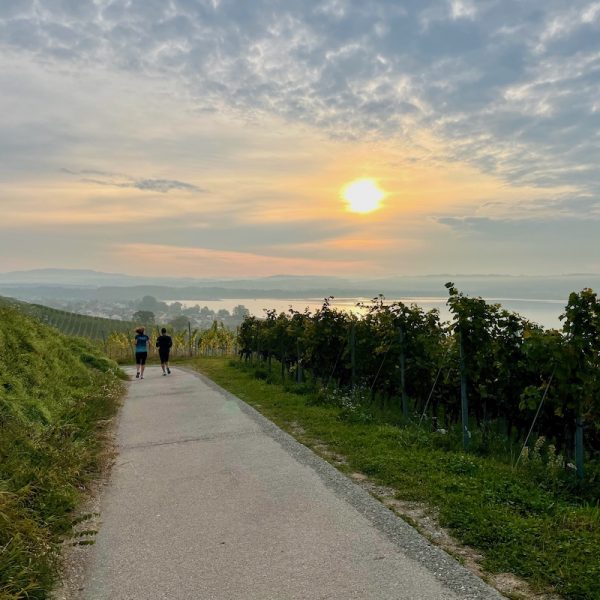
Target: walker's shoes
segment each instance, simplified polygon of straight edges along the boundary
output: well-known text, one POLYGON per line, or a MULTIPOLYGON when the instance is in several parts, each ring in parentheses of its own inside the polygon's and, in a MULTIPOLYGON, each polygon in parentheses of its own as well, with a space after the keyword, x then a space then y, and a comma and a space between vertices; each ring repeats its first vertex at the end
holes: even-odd
POLYGON ((168 374, 165 372, 163 372, 163 376, 166 376, 168 374))
POLYGON ((142 379, 144 378, 143 375, 139 378, 142 379))
POLYGON ((169 368, 167 368, 167 373, 170 374, 171 374, 171 372, 169 368))
POLYGON ((136 374, 136 378, 139 378, 140 376, 139 372, 137 373, 136 374))

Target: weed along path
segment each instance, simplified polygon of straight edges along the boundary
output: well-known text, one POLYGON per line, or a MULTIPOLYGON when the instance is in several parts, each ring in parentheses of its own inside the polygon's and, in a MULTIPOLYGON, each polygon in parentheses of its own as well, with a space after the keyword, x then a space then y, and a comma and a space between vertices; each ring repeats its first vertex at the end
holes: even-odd
POLYGON ((199 375, 175 368, 171 376, 162 377, 159 368, 149 367, 144 380, 132 380, 118 429, 119 455, 101 505, 101 526, 91 554, 82 596, 85 600, 349 600, 494 600, 502 597, 430 543, 357 485, 235 397, 199 375))

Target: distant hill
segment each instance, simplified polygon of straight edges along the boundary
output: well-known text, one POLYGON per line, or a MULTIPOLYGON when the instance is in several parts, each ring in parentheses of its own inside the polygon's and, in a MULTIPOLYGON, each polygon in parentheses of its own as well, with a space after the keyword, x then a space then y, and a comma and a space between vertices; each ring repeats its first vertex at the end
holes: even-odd
POLYGON ((302 289, 318 287, 337 286, 353 286, 352 282, 338 277, 277 275, 266 277, 247 279, 231 279, 179 277, 158 277, 138 276, 116 273, 107 273, 90 270, 66 269, 37 269, 33 270, 0 273, 0 286, 53 286, 68 287, 133 286, 154 285, 170 287, 195 287, 261 289, 267 288, 302 289))
POLYGON ((149 295, 161 300, 209 300, 255 298, 273 298, 288 299, 336 297, 358 297, 369 298, 382 294, 388 298, 446 296, 444 285, 447 281, 453 281, 461 292, 474 296, 481 296, 487 299, 537 299, 566 300, 569 293, 588 287, 600 292, 600 274, 574 274, 551 276, 524 276, 485 274, 441 274, 418 276, 399 276, 376 279, 346 279, 337 277, 277 275, 270 277, 230 280, 181 278, 141 277, 84 270, 42 269, 0 274, 0 294, 42 304, 46 300, 85 300, 118 301, 135 300, 149 295))
POLYGON ((37 285, 44 284, 49 285, 72 286, 91 286, 96 287, 100 285, 134 285, 146 282, 145 278, 115 273, 107 273, 91 270, 69 269, 34 269, 34 270, 0 273, 0 284, 6 284, 37 285))

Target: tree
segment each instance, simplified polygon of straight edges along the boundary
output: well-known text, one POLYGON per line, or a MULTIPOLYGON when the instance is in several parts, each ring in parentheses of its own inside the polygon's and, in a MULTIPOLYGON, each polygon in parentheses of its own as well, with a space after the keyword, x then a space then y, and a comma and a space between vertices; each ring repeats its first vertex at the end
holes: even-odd
POLYGON ((590 418, 598 409, 600 393, 600 384, 598 373, 600 366, 600 304, 596 294, 591 289, 587 288, 578 293, 571 293, 564 314, 560 317, 565 320, 563 328, 567 343, 569 361, 571 365, 571 371, 569 381, 572 398, 571 405, 575 412, 576 426, 575 438, 576 460, 578 476, 583 479, 583 432, 585 420, 590 418))
POLYGON ((205 319, 209 317, 214 316, 215 312, 207 307, 208 306, 205 306, 200 309, 200 316, 205 319))
POLYGON ((181 315, 183 304, 177 301, 172 303, 168 306, 168 313, 171 315, 181 315))
POLYGON ((150 295, 146 295, 139 301, 137 306, 139 310, 148 311, 152 311, 156 313, 166 309, 167 306, 166 303, 157 301, 157 299, 150 295))
POLYGON ((241 319, 245 318, 245 317, 250 315, 250 313, 249 309, 242 305, 237 305, 233 308, 232 312, 232 316, 241 319))
POLYGON ((182 310, 182 314, 195 317, 199 317, 201 315, 200 310, 200 306, 196 304, 196 305, 186 308, 182 310))
POLYGON ((187 330, 189 321, 188 317, 183 315, 173 318, 169 323, 175 331, 187 330))
POLYGON ((144 310, 139 310, 133 314, 133 320, 142 324, 147 327, 151 326, 155 324, 155 315, 152 311, 144 310))

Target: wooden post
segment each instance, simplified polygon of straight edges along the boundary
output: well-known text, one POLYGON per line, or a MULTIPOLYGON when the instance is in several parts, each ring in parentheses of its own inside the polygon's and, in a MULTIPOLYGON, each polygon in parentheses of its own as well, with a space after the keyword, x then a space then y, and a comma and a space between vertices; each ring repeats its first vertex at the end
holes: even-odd
POLYGON ((582 480, 584 477, 584 445, 583 422, 583 418, 581 414, 581 407, 578 405, 576 420, 575 445, 575 453, 576 471, 578 479, 582 480))
POLYGON ((298 339, 296 340, 297 352, 297 383, 302 383, 302 371, 300 353, 300 344, 298 339))
POLYGON ((350 338, 351 360, 351 382, 353 389, 356 385, 356 327, 354 322, 351 327, 350 338))
POLYGON ((401 388, 402 411, 404 417, 408 419, 408 398, 406 393, 405 382, 405 357, 404 334, 403 329, 401 326, 399 331, 400 339, 400 366, 401 388))
POLYGON ((192 357, 192 346, 191 327, 191 322, 188 321, 188 340, 189 352, 189 356, 192 357))
POLYGON ((460 363, 461 385, 461 409, 462 419, 463 441, 463 449, 468 450, 470 443, 469 420, 468 407, 467 384, 467 379, 465 359, 464 348, 463 343, 462 330, 459 331, 460 345, 460 363))

